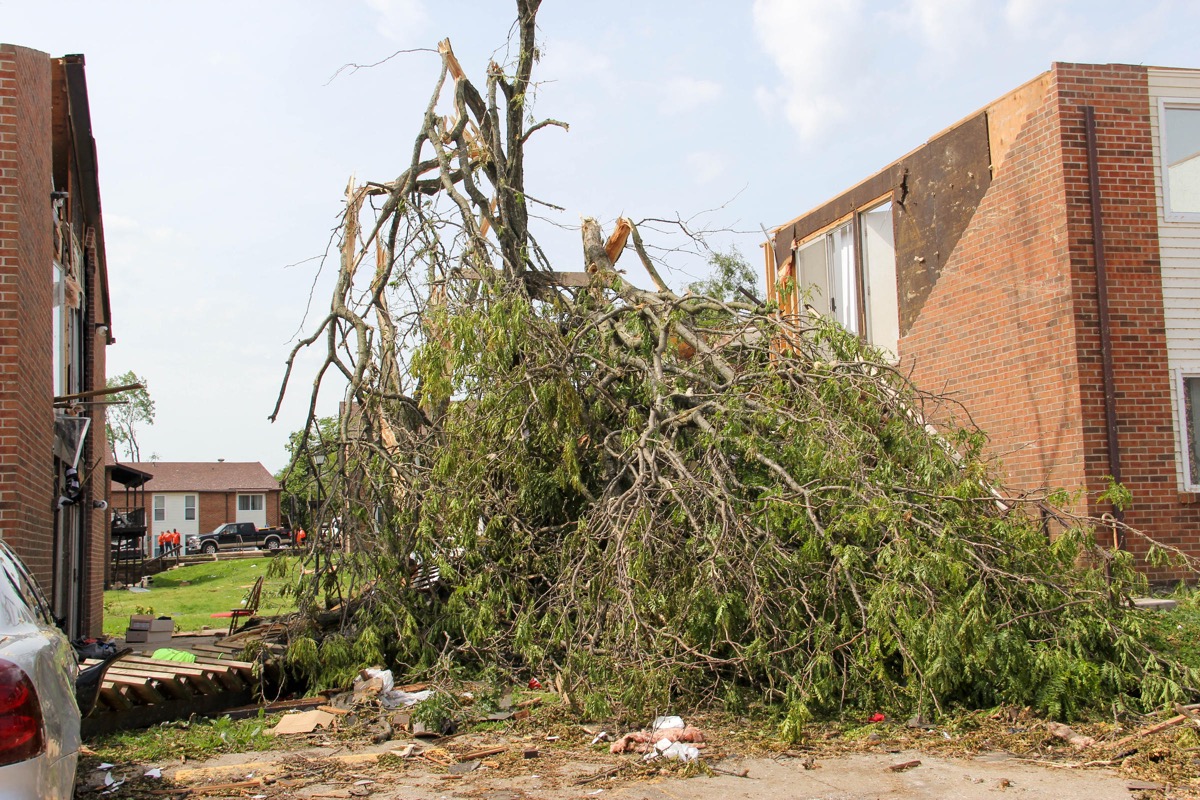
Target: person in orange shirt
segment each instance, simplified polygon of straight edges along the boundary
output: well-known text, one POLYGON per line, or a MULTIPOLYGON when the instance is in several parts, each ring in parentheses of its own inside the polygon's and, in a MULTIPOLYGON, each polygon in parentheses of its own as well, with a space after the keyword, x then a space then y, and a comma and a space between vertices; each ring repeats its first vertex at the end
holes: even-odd
POLYGON ((181 541, 181 537, 177 529, 173 529, 171 536, 172 536, 171 541, 172 546, 177 550, 178 550, 181 541))
POLYGON ((165 531, 160 532, 157 538, 159 554, 162 554, 165 550, 167 545, 167 541, 168 533, 165 531))

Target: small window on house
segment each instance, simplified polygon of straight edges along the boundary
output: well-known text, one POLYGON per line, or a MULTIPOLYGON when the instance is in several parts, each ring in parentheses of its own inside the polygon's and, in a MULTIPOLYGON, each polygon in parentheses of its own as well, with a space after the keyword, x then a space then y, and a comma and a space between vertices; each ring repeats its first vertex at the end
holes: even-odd
POLYGON ((184 519, 189 521, 196 520, 196 495, 185 495, 184 508, 184 519))
POLYGON ((154 521, 165 521, 165 496, 161 495, 155 495, 153 501, 154 505, 153 510, 153 517, 154 521))
POLYGON ((1161 116, 1163 169, 1165 190, 1164 197, 1168 212, 1178 214, 1200 214, 1200 105, 1164 103, 1161 116))
POLYGON ((1185 464, 1185 478, 1186 488, 1192 489, 1200 483, 1200 376, 1182 376, 1183 441, 1185 464))
POLYGON ((238 495, 238 511, 260 511, 264 509, 264 496, 260 494, 255 495, 238 495))

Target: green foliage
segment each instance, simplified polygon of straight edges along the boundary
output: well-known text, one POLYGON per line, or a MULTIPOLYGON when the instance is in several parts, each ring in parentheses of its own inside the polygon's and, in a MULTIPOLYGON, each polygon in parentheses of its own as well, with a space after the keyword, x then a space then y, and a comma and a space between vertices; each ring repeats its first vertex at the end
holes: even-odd
POLYGON ((732 247, 726 252, 714 251, 710 254, 708 262, 713 271, 710 277, 689 284, 688 289, 692 294, 727 301, 747 301, 738 289, 757 296, 758 277, 756 272, 750 267, 742 253, 736 247, 732 247))
POLYGON ((368 662, 381 661, 412 680, 495 673, 557 676, 586 715, 623 715, 703 702, 779 708, 782 736, 796 741, 808 720, 856 709, 900 715, 1014 704, 1062 718, 1116 708, 1146 709, 1186 696, 1196 670, 1164 658, 1142 642, 1142 620, 1117 601, 1145 587, 1128 556, 1098 549, 1085 520, 1048 542, 1037 509, 997 505, 983 458, 984 435, 948 419, 934 435, 915 412, 931 402, 858 338, 820 318, 800 324, 701 296, 637 303, 594 297, 574 313, 487 285, 472 302, 430 309, 426 337, 409 362, 430 419, 385 461, 374 444, 356 451, 364 477, 344 500, 364 531, 357 547, 308 587, 308 603, 335 592, 345 574, 372 581, 375 591, 342 633, 305 647, 292 659, 322 686, 339 685, 368 662), (726 342, 722 353, 684 353, 685 337, 699 344, 726 342))
POLYGON ((109 378, 106 385, 110 388, 141 383, 144 388, 129 390, 109 396, 110 404, 105 407, 105 429, 108 446, 117 454, 123 449, 128 460, 134 462, 141 461, 140 450, 137 440, 139 426, 154 424, 156 406, 149 393, 148 381, 131 371, 109 378))
POLYGON ((274 476, 282 488, 281 507, 293 529, 303 528, 311 535, 315 535, 319 503, 337 483, 339 422, 335 417, 317 418, 312 429, 308 431, 303 430, 291 432, 286 448, 288 459, 287 465, 274 476))

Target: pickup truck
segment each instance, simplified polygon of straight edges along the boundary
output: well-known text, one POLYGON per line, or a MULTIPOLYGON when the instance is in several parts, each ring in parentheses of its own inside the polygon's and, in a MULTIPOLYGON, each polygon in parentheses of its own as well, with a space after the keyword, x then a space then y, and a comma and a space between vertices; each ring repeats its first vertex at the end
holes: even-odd
POLYGON ((212 554, 222 550, 231 550, 251 547, 268 550, 277 550, 284 546, 292 546, 292 535, 289 530, 282 528, 257 528, 253 522, 237 522, 223 524, 210 533, 187 537, 187 552, 212 554))

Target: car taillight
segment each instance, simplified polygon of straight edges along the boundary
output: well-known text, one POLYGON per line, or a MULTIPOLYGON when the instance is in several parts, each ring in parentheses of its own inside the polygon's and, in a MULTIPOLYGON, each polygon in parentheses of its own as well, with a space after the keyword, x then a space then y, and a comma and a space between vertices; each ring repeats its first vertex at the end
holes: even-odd
POLYGON ((37 693, 30 679, 22 669, 10 661, 0 659, 0 766, 26 760, 42 753, 44 749, 43 720, 37 693))

